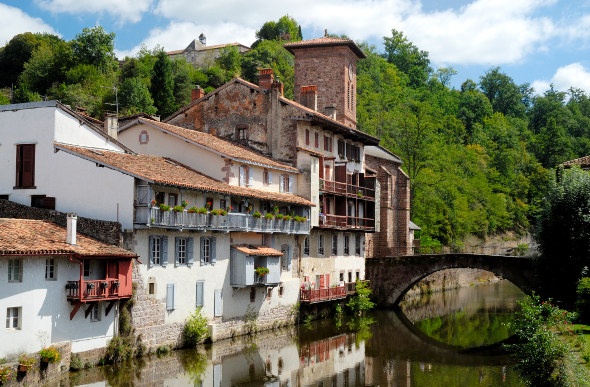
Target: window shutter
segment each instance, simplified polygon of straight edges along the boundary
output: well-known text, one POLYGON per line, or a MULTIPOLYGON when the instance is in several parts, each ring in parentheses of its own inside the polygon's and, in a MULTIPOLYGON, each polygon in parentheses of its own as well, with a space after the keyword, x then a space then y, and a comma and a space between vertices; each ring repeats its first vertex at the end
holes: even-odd
POLYGON ((272 172, 269 171, 268 174, 268 183, 271 184, 272 184, 272 172))
POLYGON ((204 250, 205 238, 207 237, 200 237, 200 264, 201 266, 205 265, 204 256, 204 250))
POLYGON ((153 247, 153 242, 154 238, 151 234, 149 237, 149 252, 148 267, 149 267, 153 266, 154 262, 153 261, 154 254, 153 247))
POLYGON ((223 315, 223 304, 222 293, 222 289, 215 289, 214 292, 214 313, 215 317, 219 317, 223 315))
POLYGON ((175 256, 174 265, 176 268, 179 264, 179 251, 180 239, 179 237, 175 237, 175 256))
POLYGON ((248 168, 247 170, 247 184, 249 187, 252 186, 253 182, 253 177, 248 168))
POLYGON ((186 252, 187 266, 190 267, 193 265, 193 259, 194 243, 194 238, 190 237, 191 238, 187 238, 186 252))
POLYGON ((288 192, 290 193, 294 192, 292 190, 292 186, 293 178, 292 180, 290 176, 287 176, 288 182, 288 192))
POLYGON ((166 236, 161 236, 161 263, 162 267, 166 267, 166 266, 168 262, 168 237, 166 236))
POLYGON ((174 284, 167 284, 166 303, 166 310, 170 311, 175 309, 175 291, 176 285, 174 284))
POLYGON ((204 282, 202 281, 197 281, 196 284, 196 307, 203 307, 204 305, 204 282))
POLYGON ((215 264, 216 260, 216 237, 211 237, 210 244, 211 264, 215 264))
POLYGON ((245 171, 244 166, 240 166, 239 171, 239 184, 240 186, 244 186, 245 184, 245 171))

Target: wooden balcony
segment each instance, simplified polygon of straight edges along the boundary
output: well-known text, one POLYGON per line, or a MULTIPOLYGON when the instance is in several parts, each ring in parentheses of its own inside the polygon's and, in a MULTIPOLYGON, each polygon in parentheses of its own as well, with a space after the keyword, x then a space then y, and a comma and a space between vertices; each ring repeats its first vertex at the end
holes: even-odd
POLYGON ((186 210, 181 212, 169 211, 162 211, 157 207, 136 207, 135 212, 135 224, 145 224, 151 227, 193 229, 197 230, 232 231, 296 234, 306 235, 310 233, 310 221, 299 222, 294 220, 289 221, 276 219, 270 220, 262 218, 256 218, 250 214, 240 213, 229 213, 226 215, 219 215, 191 213, 186 210))
POLYGON ((319 227, 330 228, 337 228, 341 229, 352 230, 356 229, 366 231, 374 231, 375 227, 375 220, 371 218, 365 218, 341 215, 325 214, 320 215, 319 222, 319 227))
POLYGON ((317 289, 300 289, 300 302, 307 303, 314 303, 325 302, 334 300, 339 299, 343 299, 347 297, 347 287, 343 286, 334 287, 317 289))
POLYGON ((374 187, 364 186, 352 184, 346 182, 342 182, 323 179, 320 178, 320 191, 333 194, 342 195, 349 197, 354 197, 358 199, 374 201, 375 199, 375 191, 374 187))
POLYGON ((113 279, 104 279, 102 280, 95 280, 67 281, 66 288, 67 299, 70 301, 98 301, 131 297, 131 292, 127 289, 122 289, 119 280, 113 279))

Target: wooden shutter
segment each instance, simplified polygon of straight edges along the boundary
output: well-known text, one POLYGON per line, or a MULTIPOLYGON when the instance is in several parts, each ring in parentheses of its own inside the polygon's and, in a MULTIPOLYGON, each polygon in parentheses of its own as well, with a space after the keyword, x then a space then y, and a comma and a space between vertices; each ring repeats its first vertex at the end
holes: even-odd
POLYGON ((293 192, 292 188, 293 178, 292 180, 291 176, 287 176, 288 182, 288 192, 291 193, 293 192))
POLYGON ((222 293, 222 289, 215 289, 214 292, 214 315, 215 317, 219 317, 223 315, 223 304, 222 293))
POLYGON ((16 180, 16 187, 34 187, 35 152, 35 144, 23 144, 21 145, 17 145, 16 180))
POLYGON ((190 267, 193 265, 193 261, 194 243, 194 238, 190 237, 191 238, 187 238, 186 247, 186 258, 187 266, 190 267))
POLYGON ((167 284, 166 303, 166 310, 170 311, 175 309, 175 293, 176 285, 174 284, 167 284))
POLYGON ((165 268, 168 262, 168 237, 166 236, 162 236, 160 237, 161 245, 161 265, 165 268))
POLYGON ((200 264, 201 266, 205 265, 204 249, 205 241, 205 239, 208 237, 200 237, 200 264))
POLYGON ((210 240, 210 258, 211 264, 215 264, 216 260, 216 237, 211 237, 210 240))
POLYGON ((197 281, 196 284, 196 307, 203 307, 204 305, 204 282, 202 281, 197 281))
POLYGON ((179 255, 180 239, 182 238, 176 237, 175 238, 175 252, 174 256, 175 256, 174 265, 176 268, 179 264, 179 255))
POLYGON ((154 236, 150 235, 149 238, 149 250, 148 267, 150 267, 154 265, 153 259, 154 257, 153 245, 154 241, 154 236))

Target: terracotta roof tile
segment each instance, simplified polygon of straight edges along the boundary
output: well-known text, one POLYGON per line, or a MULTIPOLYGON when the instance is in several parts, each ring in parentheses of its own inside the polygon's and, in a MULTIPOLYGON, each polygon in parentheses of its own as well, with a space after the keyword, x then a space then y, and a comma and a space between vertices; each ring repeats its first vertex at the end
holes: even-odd
POLYGON ((231 247, 247 255, 260 256, 283 256, 283 253, 277 250, 267 246, 243 245, 232 245, 231 247))
POLYGON ((66 229, 48 221, 23 219, 0 218, 0 256, 23 255, 74 255, 98 257, 138 257, 135 253, 116 246, 109 245, 78 233, 76 237, 76 245, 66 244, 66 229))
MULTIPOLYGON (((235 160, 253 164, 275 168, 290 172, 299 172, 298 169, 290 165, 276 161, 270 158, 257 153, 246 147, 231 142, 210 134, 177 126, 145 118, 139 118, 134 122, 155 126, 167 132, 171 133, 198 144, 215 152, 226 156, 235 160)), ((134 125, 130 124, 120 130, 123 131, 134 125)))
POLYGON ((233 195, 307 206, 314 206, 314 204, 306 199, 292 194, 265 191, 238 186, 233 186, 212 178, 194 170, 176 161, 158 156, 133 154, 86 148, 56 143, 56 148, 79 156, 110 168, 153 183, 187 188, 197 190, 215 192, 233 195))
POLYGON ((586 156, 572 160, 567 161, 562 163, 564 166, 568 166, 579 165, 583 168, 587 168, 590 164, 590 156, 586 156))
POLYGON ((292 42, 285 44, 284 47, 290 52, 294 54, 293 49, 302 48, 314 47, 331 46, 347 46, 360 58, 366 58, 365 54, 355 42, 349 39, 344 38, 324 37, 314 39, 292 42))

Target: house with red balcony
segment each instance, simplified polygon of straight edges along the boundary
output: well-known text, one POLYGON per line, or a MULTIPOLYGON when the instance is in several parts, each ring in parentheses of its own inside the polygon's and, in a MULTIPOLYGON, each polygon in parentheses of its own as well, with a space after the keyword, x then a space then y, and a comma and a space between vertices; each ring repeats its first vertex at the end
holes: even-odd
POLYGON ((0 281, 0 310, 6 313, 6 329, 0 330, 0 357, 20 352, 31 353, 52 344, 66 342, 71 343, 72 352, 81 352, 104 347, 115 334, 120 302, 132 298, 132 266, 137 255, 131 251, 101 242, 76 232, 76 215, 68 215, 67 228, 42 220, 0 218, 0 273, 4 273, 0 281))

